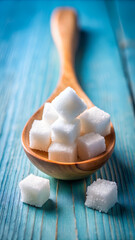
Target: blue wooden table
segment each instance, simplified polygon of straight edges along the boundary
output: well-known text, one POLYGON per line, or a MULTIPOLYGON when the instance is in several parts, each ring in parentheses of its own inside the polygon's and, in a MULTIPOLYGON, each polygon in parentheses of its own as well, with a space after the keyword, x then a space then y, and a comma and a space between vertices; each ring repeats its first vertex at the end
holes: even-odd
POLYGON ((0 240, 44 239, 49 240, 55 239, 62 240, 73 240, 77 239, 81 240, 92 239, 106 240, 117 239, 135 239, 135 118, 135 31, 134 27, 135 21, 135 1, 67 1, 1 1, 0 4, 0 240), (111 158, 99 171, 83 180, 69 182, 56 180, 48 176, 41 172, 30 163, 23 150, 21 144, 21 132, 26 122, 29 118, 50 95, 57 84, 59 73, 59 58, 50 33, 50 16, 53 9, 58 6, 72 6, 78 11, 80 28, 80 43, 76 58, 76 73, 81 86, 93 103, 111 114, 111 119, 114 125, 116 133, 116 144, 114 152, 111 158), (85 200, 86 187, 98 177, 118 182, 119 204, 117 204, 106 214, 86 208, 84 204, 85 200), (50 179, 51 189, 50 199, 41 209, 23 204, 20 200, 20 192, 18 186, 19 181, 25 177, 31 173, 50 179))

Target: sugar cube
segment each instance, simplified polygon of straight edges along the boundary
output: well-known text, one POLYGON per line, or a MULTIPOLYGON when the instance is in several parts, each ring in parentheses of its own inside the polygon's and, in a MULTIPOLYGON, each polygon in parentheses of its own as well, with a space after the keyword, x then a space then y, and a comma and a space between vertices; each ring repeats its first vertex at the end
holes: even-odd
POLYGON ((86 160, 96 156, 102 153, 106 150, 105 140, 104 137, 98 134, 94 133, 91 133, 84 135, 78 138, 77 144, 78 152, 78 156, 79 156, 81 160, 86 160))
POLYGON ((69 122, 71 121, 83 112, 87 107, 84 101, 80 98, 79 97, 73 89, 69 87, 68 87, 58 95, 52 102, 52 104, 61 117, 68 121, 69 122))
POLYGON ((32 123, 32 127, 29 133, 29 138, 30 148, 44 151, 47 151, 50 144, 51 138, 51 130, 48 124, 47 124, 42 120, 34 120, 33 125, 32 123))
POLYGON ((43 204, 49 199, 50 193, 50 184, 49 180, 41 177, 30 174, 30 175, 26 177, 26 178, 21 181, 20 181, 19 185, 21 192, 21 201, 28 204, 33 205, 37 207, 42 207, 43 204))
POLYGON ((73 143, 77 138, 80 134, 80 120, 78 119, 76 119, 69 123, 60 118, 58 118, 52 125, 52 130, 51 137, 52 141, 58 142, 61 143, 73 143))
POLYGON ((117 198, 117 186, 115 182, 110 181, 102 179, 97 179, 97 181, 94 181, 87 189, 87 193, 85 205, 91 208, 107 213, 109 209, 113 207, 116 202, 118 201, 117 198))
POLYGON ((103 136, 105 136, 109 134, 110 132, 110 115, 107 113, 103 111, 95 106, 87 110, 83 113, 80 115, 81 125, 81 130, 84 134, 86 133, 93 132, 98 133, 103 136))
POLYGON ((70 144, 59 143, 53 142, 50 146, 48 150, 48 158, 49 160, 53 160, 63 162, 75 162, 77 159, 77 147, 76 143, 70 144))
POLYGON ((44 107, 42 119, 48 123, 50 125, 55 122, 58 117, 59 117, 58 114, 54 108, 51 103, 47 102, 44 104, 44 107))

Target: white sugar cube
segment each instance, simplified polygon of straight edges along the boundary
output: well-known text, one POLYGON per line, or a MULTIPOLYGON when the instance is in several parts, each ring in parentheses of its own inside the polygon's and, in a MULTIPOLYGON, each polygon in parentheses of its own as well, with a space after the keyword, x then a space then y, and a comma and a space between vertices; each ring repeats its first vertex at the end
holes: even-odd
POLYGON ((73 89, 69 87, 68 87, 58 95, 52 102, 52 104, 61 117, 70 122, 71 121, 83 112, 87 107, 84 101, 80 98, 79 97, 73 89))
POLYGON ((78 156, 79 156, 81 160, 86 160, 96 156, 102 153, 106 150, 105 140, 104 137, 98 134, 94 133, 91 133, 84 135, 78 138, 77 144, 78 152, 78 156))
POLYGON ((34 120, 33 125, 32 123, 32 127, 29 133, 29 138, 30 148, 44 151, 47 151, 50 144, 51 138, 51 130, 48 124, 47 124, 42 120, 34 120))
POLYGON ((80 121, 79 119, 75 119, 75 120, 69 123, 60 118, 56 120, 52 125, 52 130, 51 137, 52 141, 58 142, 61 143, 73 143, 77 138, 80 134, 80 121))
POLYGON ((50 184, 49 180, 41 177, 31 174, 28 176, 19 183, 19 185, 21 192, 21 201, 28 204, 33 205, 37 207, 42 207, 43 204, 49 199, 50 193, 50 184))
POLYGON ((48 158, 49 160, 53 160, 63 162, 75 162, 77 159, 77 146, 74 142, 73 144, 68 144, 58 143, 52 142, 48 150, 48 158))
POLYGON ((51 103, 47 102, 44 104, 44 107, 42 119, 48 123, 50 126, 53 122, 57 121, 56 120, 59 116, 55 109, 54 108, 51 103))
POLYGON ((116 202, 118 201, 117 198, 117 186, 115 182, 110 181, 102 179, 97 179, 97 181, 94 181, 89 187, 88 185, 87 191, 87 195, 85 205, 91 208, 107 213, 109 209, 113 207, 116 202))
POLYGON ((109 134, 110 132, 110 115, 107 113, 96 107, 93 107, 87 110, 83 113, 80 115, 81 125, 81 130, 84 134, 86 133, 93 132, 98 133, 103 136, 105 136, 109 134))

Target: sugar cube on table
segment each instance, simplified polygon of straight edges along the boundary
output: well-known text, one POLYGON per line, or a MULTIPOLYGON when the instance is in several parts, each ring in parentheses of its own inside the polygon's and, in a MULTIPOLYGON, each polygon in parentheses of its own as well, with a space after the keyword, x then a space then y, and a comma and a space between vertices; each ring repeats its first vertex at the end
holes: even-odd
POLYGON ((89 186, 88 186, 86 195, 86 200, 85 205, 88 207, 107 213, 109 209, 113 207, 116 202, 118 201, 117 196, 117 184, 114 182, 102 179, 97 179, 97 181, 95 181, 89 186))
POLYGON ((93 132, 98 133, 103 136, 105 136, 109 134, 111 129, 110 126, 110 115, 102 110, 95 106, 91 108, 90 108, 80 115, 81 126, 81 130, 84 134, 86 133, 93 132))
POLYGON ((30 175, 26 177, 26 178, 21 181, 20 181, 19 185, 21 192, 21 201, 28 204, 38 207, 42 207, 43 204, 49 199, 50 193, 50 184, 49 180, 41 177, 30 174, 30 175))
POLYGON ((61 143, 52 142, 48 150, 48 159, 51 160, 63 162, 75 162, 77 159, 77 147, 76 143, 71 144, 67 144, 61 143))
POLYGON ((106 146, 104 137, 98 134, 94 133, 88 133, 90 134, 86 134, 78 138, 77 145, 78 152, 78 156, 79 156, 81 160, 86 160, 96 156, 102 153, 106 150, 106 146))
POLYGON ((44 151, 47 151, 50 144, 51 138, 51 130, 48 124, 45 123, 44 120, 34 120, 33 125, 32 123, 32 127, 29 133, 29 140, 30 148, 44 151))
POLYGON ((84 101, 80 98, 79 97, 73 89, 69 87, 68 87, 58 95, 52 102, 52 104, 61 117, 70 122, 71 121, 83 112, 87 107, 87 106, 84 101))
POLYGON ((77 138, 80 134, 80 120, 78 119, 76 119, 69 123, 60 118, 59 118, 52 124, 52 128, 51 137, 52 141, 58 142, 61 143, 73 143, 77 138))
POLYGON ((54 108, 51 103, 47 102, 44 104, 44 107, 42 119, 48 123, 50 125, 56 121, 56 119, 60 116, 58 114, 54 108))

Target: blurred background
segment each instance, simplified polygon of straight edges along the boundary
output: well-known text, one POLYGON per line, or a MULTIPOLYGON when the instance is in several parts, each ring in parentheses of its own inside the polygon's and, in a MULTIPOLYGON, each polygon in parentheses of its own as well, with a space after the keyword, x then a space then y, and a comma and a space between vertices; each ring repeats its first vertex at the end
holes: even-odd
POLYGON ((72 1, 67 0, 63 1, 54 0, 50 1, 0 1, 0 192, 0 239, 67 239, 135 239, 135 230, 134 213, 135 209, 134 188, 135 150, 134 146, 135 140, 135 123, 134 119, 135 105, 135 1, 80 1, 76 0, 72 1), (56 86, 59 78, 60 70, 59 57, 51 36, 50 27, 50 19, 52 11, 58 6, 71 6, 77 10, 80 29, 80 39, 75 64, 76 75, 82 88, 95 105, 111 114, 111 119, 114 125, 116 133, 116 144, 114 152, 110 160, 96 173, 86 179, 69 183, 56 180, 42 173, 34 167, 26 157, 21 145, 21 133, 25 124, 30 117, 45 101, 49 97, 56 86), (86 186, 99 177, 118 182, 119 196, 119 204, 107 215, 85 208, 84 204, 86 188, 86 186), (51 200, 42 209, 38 209, 24 205, 20 201, 20 193, 18 187, 19 181, 31 173, 49 178, 51 183, 51 200))

